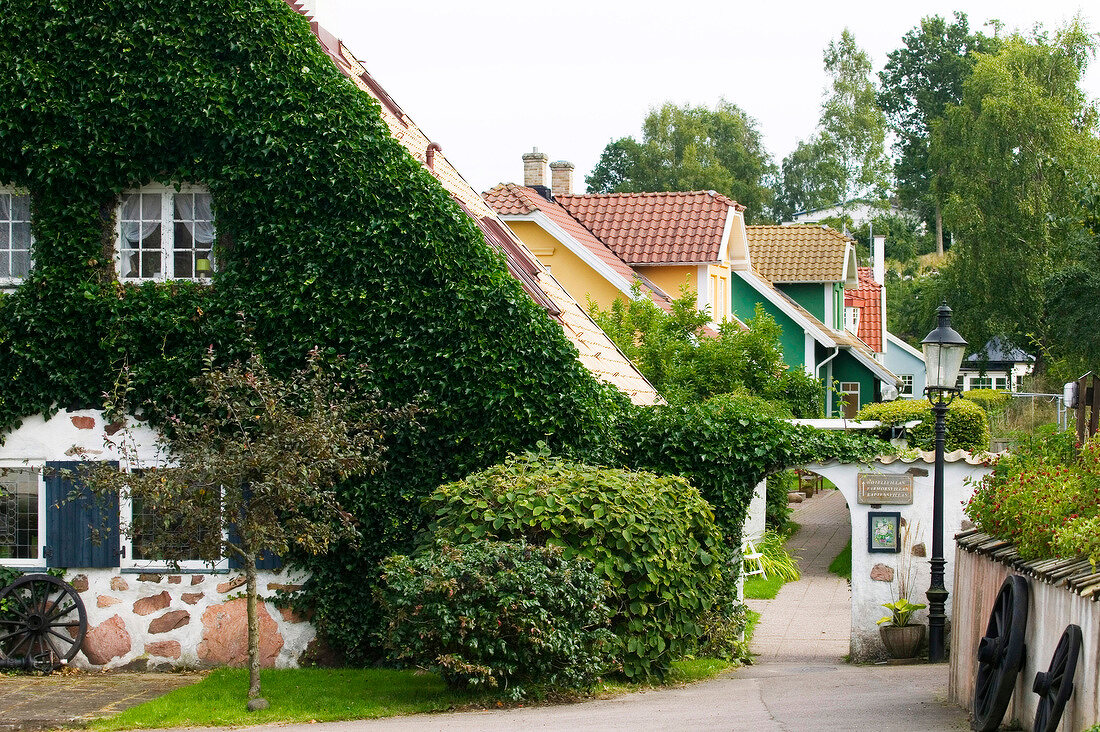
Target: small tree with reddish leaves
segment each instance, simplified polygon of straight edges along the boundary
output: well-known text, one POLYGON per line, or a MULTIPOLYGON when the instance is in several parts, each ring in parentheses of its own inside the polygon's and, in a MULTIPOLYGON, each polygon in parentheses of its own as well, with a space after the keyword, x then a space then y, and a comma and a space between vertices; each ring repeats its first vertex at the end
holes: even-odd
MULTIPOLYGON (((125 529, 131 536, 140 536, 144 550, 172 563, 197 556, 211 562, 227 556, 239 559, 246 577, 250 684, 249 700, 260 698, 260 664, 257 610, 257 561, 266 551, 284 557, 292 548, 311 554, 325 553, 336 542, 358 538, 351 516, 339 506, 335 486, 349 477, 375 472, 383 467, 384 437, 390 424, 415 420, 414 407, 380 407, 376 394, 361 387, 366 381, 365 367, 353 368, 340 361, 334 369, 324 364, 318 350, 313 350, 305 367, 282 380, 269 372, 259 356, 217 368, 211 351, 193 385, 201 400, 188 414, 170 419, 170 428, 163 440, 160 464, 140 464, 132 434, 121 433, 110 439, 131 470, 123 473, 103 463, 84 477, 97 494, 117 494, 142 503, 142 515, 155 518, 136 521, 125 529)), ((107 407, 114 414, 125 414, 125 400, 116 400, 107 407)), ((264 702, 250 702, 250 708, 263 707, 264 702)))

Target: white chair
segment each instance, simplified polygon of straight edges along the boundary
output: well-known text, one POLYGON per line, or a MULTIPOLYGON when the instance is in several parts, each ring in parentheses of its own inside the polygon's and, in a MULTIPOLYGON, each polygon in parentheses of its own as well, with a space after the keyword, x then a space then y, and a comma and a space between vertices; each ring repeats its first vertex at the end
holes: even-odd
POLYGON ((763 560, 763 554, 757 550, 752 541, 746 541, 743 550, 743 562, 742 567, 743 577, 747 577, 755 575, 761 575, 763 579, 767 579, 766 573, 763 560))

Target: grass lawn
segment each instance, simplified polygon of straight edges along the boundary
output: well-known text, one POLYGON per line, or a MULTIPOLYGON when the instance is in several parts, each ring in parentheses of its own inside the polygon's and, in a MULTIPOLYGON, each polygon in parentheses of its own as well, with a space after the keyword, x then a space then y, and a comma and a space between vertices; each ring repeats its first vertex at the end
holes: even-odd
POLYGON ((846 579, 850 582, 852 569, 852 543, 850 539, 846 546, 830 564, 828 568, 829 572, 846 579))
MULTIPOLYGON (((94 721, 88 727, 94 730, 173 727, 232 726, 280 723, 366 719, 448 710, 464 707, 497 706, 497 698, 490 693, 457 692, 448 689, 438 675, 422 672, 379 669, 305 669, 262 670, 263 697, 271 703, 268 709, 251 713, 246 710, 248 678, 246 669, 220 669, 213 671, 201 681, 125 711, 115 716, 94 721)), ((666 684, 682 684, 708 679, 730 668, 731 664, 720 659, 696 658, 673 662, 666 684)), ((649 686, 611 678, 593 689, 590 695, 598 697, 633 692, 649 686)), ((565 695, 557 693, 548 695, 555 700, 587 696, 572 692, 565 695)))
POLYGON ((779 589, 785 582, 780 576, 772 575, 765 579, 759 575, 755 575, 746 579, 744 583, 744 597, 747 599, 774 599, 779 589))

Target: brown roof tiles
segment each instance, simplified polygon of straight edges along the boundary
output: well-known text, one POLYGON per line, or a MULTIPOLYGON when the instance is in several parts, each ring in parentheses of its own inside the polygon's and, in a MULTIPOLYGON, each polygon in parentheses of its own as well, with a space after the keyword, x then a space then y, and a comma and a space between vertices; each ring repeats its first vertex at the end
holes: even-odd
POLYGON ((845 257, 850 238, 826 226, 816 225, 755 225, 746 227, 750 256, 754 269, 773 283, 838 282, 845 280, 845 257))
POLYGON ((556 198, 562 206, 628 264, 664 264, 714 262, 718 260, 730 206, 743 211, 743 206, 715 191, 683 192, 594 194, 560 196, 556 198))
POLYGON ((883 287, 874 281, 871 268, 862 267, 858 270, 859 288, 845 290, 845 307, 860 307, 860 315, 857 336, 873 350, 880 353, 884 352, 884 346, 882 342, 883 320, 882 300, 881 293, 883 287))

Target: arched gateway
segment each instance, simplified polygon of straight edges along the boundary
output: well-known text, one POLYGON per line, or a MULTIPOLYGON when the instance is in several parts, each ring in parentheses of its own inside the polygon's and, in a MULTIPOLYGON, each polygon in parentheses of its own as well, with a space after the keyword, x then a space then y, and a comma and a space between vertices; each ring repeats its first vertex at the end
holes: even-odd
MULTIPOLYGON (((846 463, 835 461, 803 465, 802 469, 821 475, 836 485, 846 499, 851 516, 852 545, 851 624, 850 655, 853 662, 882 658, 885 651, 878 632, 877 620, 887 613, 880 605, 898 599, 899 581, 908 567, 910 574, 910 601, 926 604, 925 593, 929 587, 932 538, 933 486, 935 468, 933 452, 910 451, 905 457, 883 456, 870 463, 846 463)), ((946 561, 946 585, 950 594, 946 609, 950 624, 955 552, 954 535, 966 526, 965 505, 974 491, 976 482, 991 470, 989 454, 974 454, 959 450, 945 455, 944 494, 944 553, 946 561)), ((917 621, 927 623, 927 610, 921 610, 917 621)))

